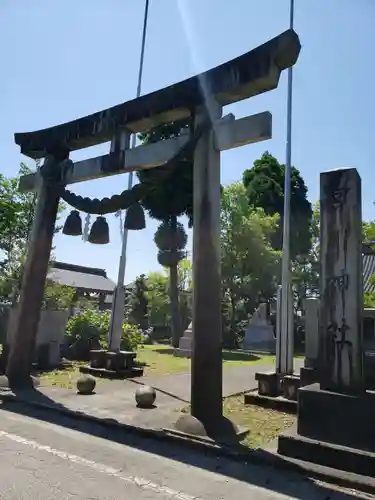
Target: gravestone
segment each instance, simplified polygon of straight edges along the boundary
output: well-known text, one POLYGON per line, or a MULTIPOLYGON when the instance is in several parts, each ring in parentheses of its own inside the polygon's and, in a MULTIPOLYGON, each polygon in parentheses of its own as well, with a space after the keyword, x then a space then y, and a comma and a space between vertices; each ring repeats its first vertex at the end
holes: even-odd
POLYGON ((249 325, 246 331, 244 341, 244 348, 249 350, 260 351, 264 351, 274 353, 276 348, 276 340, 274 332, 274 328, 270 321, 267 309, 268 305, 265 303, 261 303, 250 320, 249 325))
POLYGON ((315 298, 306 298, 304 301, 304 315, 305 337, 305 356, 304 367, 300 369, 301 386, 307 385, 316 381, 317 381, 318 356, 319 350, 319 299, 315 298))
POLYGON ((192 352, 193 332, 192 327, 192 323, 191 321, 188 327, 184 332, 183 336, 180 339, 179 344, 179 348, 175 349, 174 353, 176 356, 183 357, 191 357, 192 352))

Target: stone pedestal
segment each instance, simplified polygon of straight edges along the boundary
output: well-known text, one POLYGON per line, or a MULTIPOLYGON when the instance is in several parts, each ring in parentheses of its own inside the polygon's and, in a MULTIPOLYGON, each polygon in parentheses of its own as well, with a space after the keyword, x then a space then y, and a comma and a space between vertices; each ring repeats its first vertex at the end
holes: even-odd
POLYGON ((298 390, 300 386, 300 377, 299 377, 295 375, 284 375, 281 381, 281 390, 282 394, 285 398, 293 401, 297 401, 298 394, 298 390))
POLYGON ((191 357, 192 350, 193 334, 192 327, 192 323, 190 323, 188 327, 184 332, 183 336, 180 339, 179 344, 179 348, 174 350, 174 355, 176 356, 187 357, 191 357))
POLYGON ((258 394, 261 396, 276 397, 279 393, 279 378, 277 372, 257 372, 255 375, 255 379, 258 383, 258 394))
POLYGON ((103 349, 96 349, 94 350, 90 350, 90 366, 93 368, 105 368, 106 362, 106 353, 107 351, 103 349))
POLYGON ((298 434, 302 436, 339 445, 375 452, 375 394, 369 393, 364 393, 360 395, 349 395, 321 389, 318 382, 309 386, 304 387, 299 390, 298 434))
POLYGON ((143 375, 143 367, 137 366, 135 365, 136 353, 131 351, 118 351, 114 352, 102 350, 90 350, 90 361, 89 365, 80 367, 80 372, 83 373, 112 379, 117 378, 121 379, 134 377, 143 375))
POLYGON ((303 387, 307 385, 310 385, 318 381, 318 373, 316 369, 307 367, 302 367, 300 370, 300 386, 303 387))
POLYGON ((307 298, 304 300, 305 340, 305 358, 304 367, 301 368, 300 373, 300 386, 310 385, 318 380, 318 366, 319 344, 319 299, 313 298, 307 298))
POLYGON ((288 431, 279 437, 278 446, 278 453, 291 458, 361 475, 375 477, 375 428, 373 424, 375 420, 375 394, 369 393, 364 393, 360 395, 348 395, 320 389, 319 383, 300 388, 298 392, 298 431, 288 431))

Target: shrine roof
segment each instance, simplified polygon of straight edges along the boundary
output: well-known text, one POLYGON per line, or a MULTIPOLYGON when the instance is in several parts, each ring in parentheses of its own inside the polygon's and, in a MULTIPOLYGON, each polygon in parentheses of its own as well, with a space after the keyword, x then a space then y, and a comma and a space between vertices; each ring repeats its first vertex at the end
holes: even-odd
POLYGON ((119 129, 125 128, 133 132, 141 132, 163 123, 188 118, 196 107, 204 104, 204 94, 202 87, 209 91, 222 106, 234 103, 276 88, 278 84, 281 71, 294 65, 298 58, 301 46, 298 36, 293 30, 288 30, 260 46, 238 57, 205 72, 151 93, 96 113, 65 123, 38 131, 15 134, 15 143, 19 145, 23 154, 34 159, 45 157, 48 150, 52 150, 57 146, 64 147, 71 151, 110 141, 119 129))
POLYGON ((61 262, 54 262, 46 277, 56 283, 57 283, 75 288, 93 292, 102 292, 113 293, 115 287, 115 283, 107 277, 105 270, 61 262))

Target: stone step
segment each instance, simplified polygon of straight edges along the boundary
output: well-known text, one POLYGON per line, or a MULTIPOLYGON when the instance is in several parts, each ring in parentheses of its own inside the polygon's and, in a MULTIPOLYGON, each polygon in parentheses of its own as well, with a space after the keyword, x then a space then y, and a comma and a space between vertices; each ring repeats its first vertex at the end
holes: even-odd
POLYGON ((297 434, 293 431, 287 431, 279 436, 278 445, 278 454, 292 458, 347 472, 375 478, 375 453, 316 440, 305 437, 297 434))
POLYGON ((192 354, 192 351, 189 349, 182 349, 178 348, 174 350, 174 355, 178 357, 186 357, 190 358, 192 354))
POLYGON ((182 349, 186 349, 191 350, 192 344, 192 339, 184 337, 181 337, 179 343, 179 348, 182 349))

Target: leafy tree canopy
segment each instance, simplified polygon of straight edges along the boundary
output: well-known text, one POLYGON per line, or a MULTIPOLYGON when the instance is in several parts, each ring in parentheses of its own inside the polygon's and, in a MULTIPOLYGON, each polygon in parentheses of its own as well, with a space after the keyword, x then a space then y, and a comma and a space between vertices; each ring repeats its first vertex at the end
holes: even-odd
MULTIPOLYGON (((280 214, 282 221, 284 212, 284 193, 285 165, 279 163, 267 150, 260 158, 254 162, 253 168, 245 170, 243 174, 243 183, 246 189, 249 203, 252 207, 262 208, 266 214, 272 215, 276 214, 280 214)), ((291 211, 293 234, 291 241, 291 245, 292 259, 299 255, 304 255, 308 253, 311 247, 311 235, 310 228, 312 213, 312 208, 310 203, 307 199, 307 188, 298 170, 292 166, 291 187, 291 211)), ((282 245, 282 222, 279 228, 273 239, 273 244, 277 249, 281 249, 282 245)))
POLYGON ((260 208, 255 209, 249 205, 246 190, 242 183, 235 183, 223 189, 221 201, 221 262, 223 294, 228 298, 231 304, 232 328, 237 320, 246 318, 251 314, 260 301, 269 299, 275 293, 279 277, 280 252, 273 249, 271 243, 272 236, 278 227, 278 215, 268 215, 260 208))
MULTIPOLYGON (((16 176, 12 177, 6 177, 0 173, 0 284, 0 301, 16 300, 18 296, 22 274, 22 270, 25 259, 28 237, 32 224, 35 213, 36 201, 36 194, 31 192, 22 193, 18 190, 19 180, 21 176, 31 173, 31 169, 22 163, 16 176)), ((59 213, 65 208, 62 203, 59 208, 59 213)), ((59 231, 60 227, 56 227, 55 232, 59 231)))
MULTIPOLYGON (((148 212, 151 217, 160 220, 167 220, 171 217, 177 217, 186 214, 191 222, 193 202, 192 196, 193 190, 193 163, 192 158, 186 158, 179 166, 172 169, 170 167, 160 167, 152 169, 141 170, 137 173, 140 183, 152 184, 152 191, 144 199, 142 203, 144 207, 148 212), (166 168, 169 170, 169 175, 166 181, 164 179, 166 168)), ((186 121, 180 122, 174 122, 156 127, 144 134, 140 134, 140 138, 143 143, 152 143, 178 136, 184 130, 190 126, 190 122, 186 121)))

